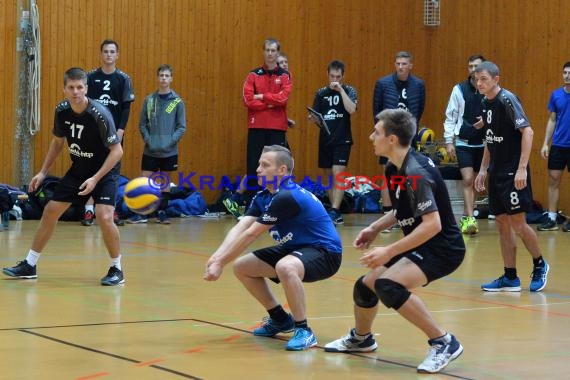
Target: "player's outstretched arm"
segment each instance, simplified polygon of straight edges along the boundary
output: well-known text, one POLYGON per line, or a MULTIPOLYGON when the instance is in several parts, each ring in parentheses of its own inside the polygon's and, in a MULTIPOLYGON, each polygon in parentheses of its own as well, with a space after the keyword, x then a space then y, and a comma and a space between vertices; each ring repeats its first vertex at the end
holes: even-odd
POLYGON ((246 216, 230 231, 220 246, 209 259, 206 265, 205 273, 203 277, 205 281, 215 281, 221 276, 224 266, 235 259, 238 256, 262 234, 270 229, 272 225, 266 225, 256 222, 256 218, 251 216, 246 216))

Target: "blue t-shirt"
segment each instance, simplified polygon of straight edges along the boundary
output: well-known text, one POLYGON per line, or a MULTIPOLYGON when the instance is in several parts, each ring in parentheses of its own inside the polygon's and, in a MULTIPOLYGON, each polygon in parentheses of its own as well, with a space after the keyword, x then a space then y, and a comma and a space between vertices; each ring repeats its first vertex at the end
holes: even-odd
POLYGON ((260 191, 253 199, 246 215, 257 217, 257 222, 272 226, 269 232, 273 239, 280 245, 292 250, 299 249, 307 246, 327 249, 331 253, 342 254, 342 243, 335 227, 321 202, 313 194, 294 183, 289 181, 283 184, 276 193, 272 194, 267 190, 260 191))
POLYGON ((566 93, 563 87, 554 91, 551 96, 548 105, 549 111, 556 113, 556 120, 555 129, 552 138, 552 145, 554 146, 566 148, 570 147, 570 93, 566 93))

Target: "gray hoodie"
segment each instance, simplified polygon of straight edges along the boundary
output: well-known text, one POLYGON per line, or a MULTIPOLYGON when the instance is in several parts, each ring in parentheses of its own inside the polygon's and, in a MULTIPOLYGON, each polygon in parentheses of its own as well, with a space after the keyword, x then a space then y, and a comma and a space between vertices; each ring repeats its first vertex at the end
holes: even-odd
POLYGON ((186 125, 185 108, 183 100, 172 90, 164 99, 156 91, 145 98, 141 113, 139 127, 144 143, 144 154, 152 157, 163 158, 170 157, 178 154, 178 143, 186 129, 186 125))

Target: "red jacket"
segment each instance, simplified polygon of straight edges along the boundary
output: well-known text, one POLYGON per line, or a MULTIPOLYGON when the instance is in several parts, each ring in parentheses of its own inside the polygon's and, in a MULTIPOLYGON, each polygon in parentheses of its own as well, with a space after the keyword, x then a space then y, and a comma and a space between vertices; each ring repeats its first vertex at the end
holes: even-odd
POLYGON ((289 95, 292 89, 292 82, 290 74, 285 70, 277 67, 271 71, 265 66, 252 70, 247 76, 243 88, 243 98, 245 106, 248 108, 248 128, 266 129, 281 130, 286 131, 288 127, 287 121, 286 108, 289 95), (253 98, 255 94, 263 94, 263 99, 259 100, 253 98))

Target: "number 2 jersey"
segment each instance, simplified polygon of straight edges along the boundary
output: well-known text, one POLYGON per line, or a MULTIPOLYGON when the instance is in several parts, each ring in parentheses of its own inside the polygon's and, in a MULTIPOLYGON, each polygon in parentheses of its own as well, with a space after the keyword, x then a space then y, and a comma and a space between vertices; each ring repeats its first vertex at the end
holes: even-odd
POLYGON ((465 252, 465 245, 461 233, 455 219, 451 205, 447 188, 439 170, 431 159, 410 148, 399 171, 393 163, 387 164, 385 174, 389 184, 389 192, 397 221, 405 235, 409 234, 422 222, 422 215, 437 211, 441 221, 441 231, 421 245, 430 249, 448 252, 465 252))
POLYGON ((110 111, 114 121, 116 130, 123 127, 120 125, 121 119, 121 114, 125 108, 125 104, 133 102, 135 97, 131 80, 129 76, 118 68, 111 74, 104 73, 101 68, 97 68, 88 73, 88 91, 87 96, 107 107, 110 111))
POLYGON ((87 108, 79 115, 72 110, 70 103, 66 100, 58 104, 55 111, 53 135, 66 138, 69 152, 72 163, 68 173, 79 178, 88 178, 92 176, 101 168, 109 153, 109 146, 119 143, 113 119, 108 109, 93 99, 88 98, 87 108))

